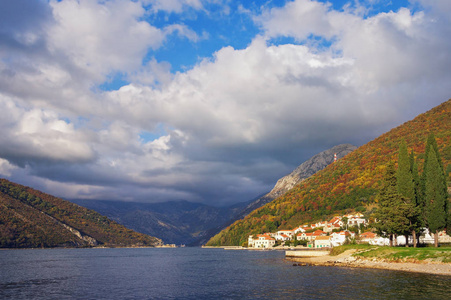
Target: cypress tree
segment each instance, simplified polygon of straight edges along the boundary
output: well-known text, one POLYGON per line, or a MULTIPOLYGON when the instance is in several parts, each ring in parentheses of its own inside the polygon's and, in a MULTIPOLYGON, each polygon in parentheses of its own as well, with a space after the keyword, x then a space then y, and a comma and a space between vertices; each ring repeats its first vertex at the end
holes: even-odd
POLYGON ((438 149, 438 146, 436 142, 435 137, 433 133, 432 133, 428 135, 428 136, 425 149, 425 157, 423 167, 423 173, 421 174, 420 183, 420 195, 419 199, 420 203, 420 206, 424 208, 426 204, 425 194, 426 184, 426 173, 425 171, 427 167, 429 160, 430 149, 432 148, 438 156, 439 161, 441 161, 438 149))
POLYGON ((378 221, 375 225, 378 234, 390 237, 390 244, 392 247, 394 237, 398 234, 403 234, 408 230, 407 228, 409 221, 404 216, 406 209, 405 198, 397 192, 397 184, 395 168, 393 162, 390 162, 386 169, 383 186, 379 195, 379 208, 376 214, 378 221))
MULTIPOLYGON (((414 247, 416 247, 416 232, 419 228, 418 224, 420 217, 420 212, 416 203, 415 190, 415 185, 412 172, 411 162, 408 153, 406 142, 403 140, 400 144, 398 158, 398 167, 396 176, 397 182, 397 190, 399 194, 403 196, 401 209, 402 217, 407 218, 409 224, 403 228, 407 230, 401 233, 406 237, 406 247, 408 247, 408 238, 410 234, 412 234, 414 247)), ((406 222, 405 220, 401 220, 402 224, 406 222)))
POLYGON ((415 187, 413 177, 411 170, 411 164, 409 158, 406 142, 404 140, 400 143, 399 150, 398 158, 397 181, 397 189, 400 194, 414 201, 415 201, 415 187))
POLYGON ((420 178, 418 170, 418 164, 416 163, 415 156, 412 150, 409 158, 411 167, 411 171, 414 184, 415 198, 415 205, 417 210, 416 225, 415 231, 416 239, 414 236, 414 248, 417 244, 419 242, 419 238, 422 232, 423 227, 425 226, 424 221, 425 217, 424 216, 424 207, 420 199, 421 195, 420 184, 420 178))
POLYGON ((425 208, 420 206, 420 199, 421 195, 420 186, 420 178, 418 170, 418 165, 415 159, 415 155, 414 155, 413 151, 411 151, 409 159, 413 182, 414 182, 415 197, 415 201, 416 205, 420 208, 420 210, 425 208))
POLYGON ((431 234, 434 233, 434 241, 435 247, 438 247, 438 232, 446 227, 448 214, 447 203, 448 202, 447 195, 446 178, 445 180, 443 169, 440 164, 439 159, 433 146, 431 145, 428 152, 427 161, 423 174, 425 174, 425 187, 424 191, 425 207, 425 213, 427 226, 431 234))

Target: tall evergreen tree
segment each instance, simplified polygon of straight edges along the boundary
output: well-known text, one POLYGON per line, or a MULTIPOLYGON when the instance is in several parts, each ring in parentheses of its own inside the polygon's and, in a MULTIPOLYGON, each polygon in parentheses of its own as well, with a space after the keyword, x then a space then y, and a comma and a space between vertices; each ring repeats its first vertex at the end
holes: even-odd
POLYGON ((415 205, 417 209, 417 213, 416 226, 415 232, 416 238, 414 236, 414 248, 417 244, 419 242, 419 238, 425 225, 424 209, 424 205, 422 205, 420 198, 422 194, 420 188, 420 178, 418 170, 418 165, 415 159, 414 151, 412 150, 409 157, 411 169, 412 176, 414 184, 415 196, 415 205))
POLYGON ((397 189, 400 194, 414 201, 415 201, 415 187, 413 177, 411 170, 411 165, 408 153, 406 142, 403 140, 400 144, 399 148, 398 159, 398 167, 396 176, 397 178, 397 189))
MULTIPOLYGON (((419 197, 420 207, 424 208, 423 209, 423 212, 425 212, 425 208, 426 202, 425 195, 426 177, 426 173, 425 171, 428 165, 430 148, 432 147, 437 154, 438 150, 438 147, 433 133, 432 133, 430 134, 429 134, 426 142, 424 160, 423 167, 423 171, 420 178, 420 193, 419 197)), ((426 217, 424 214, 424 218, 426 221, 426 217)))
POLYGON ((397 190, 399 194, 403 196, 401 209, 405 218, 407 218, 409 223, 406 227, 407 231, 401 233, 406 237, 406 246, 408 246, 408 238, 410 234, 412 234, 414 247, 416 247, 416 232, 419 228, 420 212, 416 202, 415 187, 410 160, 406 143, 404 140, 400 144, 399 148, 398 163, 398 167, 396 175, 397 183, 397 190))
POLYGON ((429 148, 427 159, 428 161, 424 171, 425 176, 425 188, 424 192, 426 221, 429 232, 434 234, 434 241, 435 247, 438 247, 438 232, 447 226, 448 208, 447 202, 448 202, 446 182, 444 175, 443 168, 442 168, 432 144, 429 148))
POLYGON ((393 246, 393 241, 397 234, 405 234, 409 229, 410 223, 408 218, 411 214, 411 206, 406 204, 408 202, 407 198, 398 193, 397 188, 396 171, 393 162, 390 162, 386 169, 383 186, 379 196, 379 208, 376 217, 378 221, 375 225, 377 232, 381 235, 390 237, 390 245, 393 246))
POLYGON ((420 178, 418 170, 418 165, 415 159, 415 156, 413 150, 412 150, 409 157, 410 167, 412 175, 413 183, 414 181, 415 198, 416 206, 418 206, 421 210, 420 201, 421 194, 420 187, 420 178))

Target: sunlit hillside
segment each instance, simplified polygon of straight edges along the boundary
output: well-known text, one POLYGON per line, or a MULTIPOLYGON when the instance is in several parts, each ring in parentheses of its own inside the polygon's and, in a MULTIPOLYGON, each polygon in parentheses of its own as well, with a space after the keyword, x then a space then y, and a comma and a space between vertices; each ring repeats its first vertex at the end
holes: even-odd
POLYGON ((25 248, 48 247, 79 247, 102 246, 114 247, 135 246, 155 246, 160 244, 161 240, 144 234, 138 233, 123 226, 94 211, 85 208, 64 200, 0 178, 0 248, 25 248))
POLYGON ((403 138, 407 142, 409 152, 413 150, 419 165, 420 173, 422 168, 425 144, 429 133, 434 132, 447 175, 448 182, 451 182, 451 99, 440 105, 393 129, 354 151, 303 182, 282 196, 253 212, 245 218, 236 222, 212 238, 207 245, 239 245, 246 241, 249 234, 255 234, 282 229, 289 229, 307 222, 326 219, 335 214, 356 210, 369 216, 377 203, 376 197, 387 162, 391 160, 396 161, 399 144, 403 138))

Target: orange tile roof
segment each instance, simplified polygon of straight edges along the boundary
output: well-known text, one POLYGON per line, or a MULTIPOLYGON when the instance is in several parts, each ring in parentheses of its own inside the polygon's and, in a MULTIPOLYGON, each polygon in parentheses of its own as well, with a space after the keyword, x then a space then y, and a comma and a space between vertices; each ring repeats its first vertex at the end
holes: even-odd
POLYGON ((367 238, 373 238, 377 236, 375 233, 371 232, 365 232, 361 234, 360 237, 367 238))

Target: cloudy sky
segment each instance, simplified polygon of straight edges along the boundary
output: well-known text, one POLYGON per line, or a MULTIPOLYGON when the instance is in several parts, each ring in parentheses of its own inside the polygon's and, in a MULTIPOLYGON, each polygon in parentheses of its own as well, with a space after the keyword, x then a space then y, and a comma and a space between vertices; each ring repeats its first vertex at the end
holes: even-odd
POLYGON ((283 0, 236 1, 230 0, 13 0, 0 2, 0 176, 66 198, 84 198, 155 202, 181 199, 219 205, 249 200, 271 189, 276 180, 313 155, 341 143, 349 143, 360 146, 392 128, 451 98, 451 0, 412 0, 408 1, 356 0, 341 1, 283 0))

